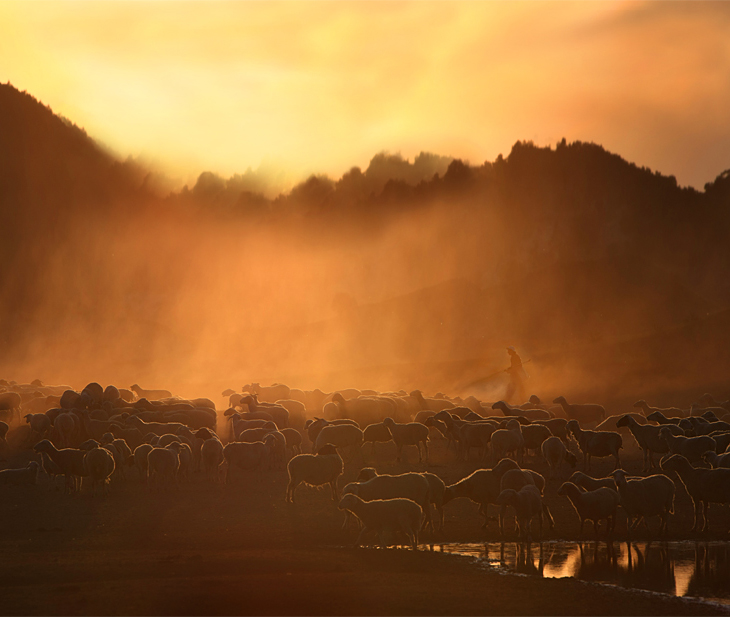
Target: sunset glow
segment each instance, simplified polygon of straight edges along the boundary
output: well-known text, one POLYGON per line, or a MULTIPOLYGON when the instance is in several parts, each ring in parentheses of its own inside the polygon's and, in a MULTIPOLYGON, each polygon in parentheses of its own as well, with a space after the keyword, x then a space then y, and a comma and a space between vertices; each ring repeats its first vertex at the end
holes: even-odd
POLYGON ((0 79, 30 92, 124 156, 143 156, 185 181, 206 169, 229 175, 265 163, 298 175, 311 170, 337 176, 353 165, 363 165, 379 150, 399 151, 410 158, 423 150, 465 158, 475 163, 494 158, 521 138, 548 145, 564 137, 598 142, 608 149, 698 187, 726 168, 730 155, 730 36, 730 9, 727 4, 607 2, 559 3, 457 2, 371 3, 235 2, 1 2, 0 7, 0 79))

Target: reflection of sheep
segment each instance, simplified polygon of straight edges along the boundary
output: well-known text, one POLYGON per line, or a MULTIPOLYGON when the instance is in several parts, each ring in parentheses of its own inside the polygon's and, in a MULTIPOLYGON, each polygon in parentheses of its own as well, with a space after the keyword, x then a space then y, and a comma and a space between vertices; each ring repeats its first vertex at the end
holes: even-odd
POLYGON ((506 489, 499 494, 496 501, 500 506, 508 505, 514 507, 519 529, 519 536, 531 540, 531 521, 533 517, 539 516, 540 536, 542 538, 543 528, 543 513, 547 516, 551 527, 554 526, 554 522, 550 514, 549 510, 545 509, 539 490, 536 486, 528 484, 524 486, 518 491, 511 489, 506 489))
POLYGON ((570 420, 567 425, 578 443, 580 448, 583 453, 584 467, 587 472, 590 468, 591 457, 597 457, 614 456, 616 463, 615 468, 620 468, 619 450, 622 448, 622 438, 620 434, 615 432, 599 432, 587 430, 582 430, 577 420, 570 420))
POLYGON ((645 478, 627 478, 623 470, 616 470, 613 475, 620 497, 621 504, 627 515, 627 531, 635 530, 643 519, 647 526, 646 518, 657 515, 661 516, 662 521, 659 533, 666 533, 669 514, 674 513, 674 504, 675 486, 671 479, 662 474, 653 475, 645 478), (631 523, 634 518, 636 519, 633 525, 631 523))
POLYGON ((416 549, 418 541, 418 533, 421 527, 422 509, 418 504, 408 499, 400 498, 370 501, 365 501, 356 495, 348 494, 341 499, 338 508, 352 512, 362 522, 363 527, 357 539, 355 547, 359 546, 368 532, 374 532, 378 534, 381 546, 386 546, 389 540, 399 531, 407 536, 412 548, 416 549))
POLYGON ((606 416, 605 407, 595 404, 569 404, 564 396, 558 396, 553 402, 561 405, 566 415, 569 420, 576 420, 582 423, 590 423, 594 422, 597 424, 604 420, 606 416))
POLYGON ((541 451, 549 467, 549 478, 555 478, 559 477, 562 464, 565 460, 573 469, 576 465, 576 458, 574 454, 568 450, 560 439, 556 436, 552 436, 545 440, 541 445, 541 451))
POLYGON ((681 455, 675 454, 661 461, 661 466, 663 470, 676 472, 680 480, 684 485, 694 504, 694 522, 692 532, 703 532, 707 526, 707 511, 710 503, 718 503, 723 504, 730 503, 730 469, 715 469, 693 468, 688 459, 681 455), (700 528, 700 519, 703 523, 700 528))
POLYGON ((286 493, 286 501, 292 503, 295 490, 302 483, 312 486, 330 485, 332 493, 332 500, 338 501, 337 481, 343 470, 343 462, 335 447, 328 444, 321 447, 315 455, 309 454, 301 454, 294 457, 290 460, 287 467, 289 476, 289 481, 286 493))
POLYGON ((397 448, 397 461, 401 461, 401 454, 402 450, 405 445, 413 445, 417 446, 419 454, 419 464, 424 459, 421 450, 421 446, 423 446, 426 462, 428 462, 428 446, 427 446, 429 430, 425 425, 417 422, 408 423, 404 424, 395 422, 392 418, 386 417, 383 421, 383 425, 389 429, 397 448))
POLYGON ((130 388, 137 396, 140 399, 144 398, 148 400, 158 400, 172 397, 171 392, 166 390, 148 390, 141 388, 138 384, 133 384, 130 388))
POLYGON ((18 485, 37 484, 37 477, 40 466, 36 461, 31 461, 25 468, 15 469, 7 469, 0 471, 0 485, 18 485))
POLYGON ((614 529, 616 513, 620 500, 619 495, 616 491, 605 487, 601 487, 595 490, 584 492, 575 484, 571 482, 566 482, 559 487, 557 495, 568 497, 580 519, 579 538, 582 538, 584 522, 588 520, 592 521, 595 534, 598 538, 598 529, 601 520, 606 520, 606 532, 610 535, 614 529))

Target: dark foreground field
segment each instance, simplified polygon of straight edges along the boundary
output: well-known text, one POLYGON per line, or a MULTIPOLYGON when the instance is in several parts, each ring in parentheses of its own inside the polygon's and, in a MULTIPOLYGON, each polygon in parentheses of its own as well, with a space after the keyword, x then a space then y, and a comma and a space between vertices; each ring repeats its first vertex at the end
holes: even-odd
MULTIPOLYGON (((284 503, 286 471, 237 475, 231 485, 212 485, 198 472, 175 493, 148 492, 131 468, 126 481, 113 482, 109 497, 67 496, 50 488, 45 477, 37 487, 4 487, 0 513, 0 611, 4 614, 395 614, 593 614, 598 615, 721 614, 723 607, 563 579, 507 576, 482 568, 469 559, 430 551, 428 542, 500 541, 495 522, 486 533, 481 530, 475 504, 463 499, 447 504, 445 530, 435 536, 423 533, 421 549, 352 549, 355 532, 341 530, 342 517, 326 491, 298 488, 295 506, 284 503)), ((557 481, 550 481, 545 493, 557 526, 545 538, 577 539, 577 518, 567 500, 556 495, 557 481)), ((451 483, 475 469, 477 463, 456 465, 443 443, 433 442, 431 470, 451 483)), ((687 539, 692 513, 686 493, 678 493, 675 516, 671 522, 671 539, 687 539)), ((730 517, 725 507, 711 507, 711 531, 705 539, 727 539, 730 517)), ((382 473, 427 469, 414 463, 395 466, 394 453, 386 444, 379 452, 377 466, 382 473)), ((340 486, 355 477, 359 466, 348 464, 340 486)), ((9 466, 18 466, 31 454, 22 451, 11 458, 9 466)), ((633 455, 625 465, 632 474, 640 469, 640 461, 633 455)), ((608 473, 613 466, 607 459, 596 466, 596 473, 608 473)), ((625 538, 625 522, 620 518, 615 539, 625 538)), ((526 465, 546 473, 542 460, 526 465)))

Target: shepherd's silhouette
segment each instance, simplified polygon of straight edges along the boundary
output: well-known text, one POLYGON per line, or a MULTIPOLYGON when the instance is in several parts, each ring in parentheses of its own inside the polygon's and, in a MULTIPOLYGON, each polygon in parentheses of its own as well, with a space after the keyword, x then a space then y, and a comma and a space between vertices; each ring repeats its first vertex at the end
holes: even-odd
POLYGON ((515 403, 520 404, 526 401, 524 382, 528 377, 523 367, 521 359, 513 346, 511 346, 506 349, 510 356, 511 366, 505 370, 510 375, 510 380, 506 391, 505 398, 506 402, 514 404, 515 403))

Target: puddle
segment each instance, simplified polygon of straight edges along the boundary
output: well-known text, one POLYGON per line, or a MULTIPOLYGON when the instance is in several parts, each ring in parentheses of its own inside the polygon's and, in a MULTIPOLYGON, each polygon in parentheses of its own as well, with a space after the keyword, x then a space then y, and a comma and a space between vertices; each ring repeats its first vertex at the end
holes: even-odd
POLYGON ((552 541, 527 545, 512 542, 476 543, 463 544, 453 543, 422 545, 421 549, 470 556, 492 567, 515 573, 553 578, 570 577, 586 581, 706 600, 730 605, 730 542, 638 542, 629 544, 625 542, 572 542, 552 541))

